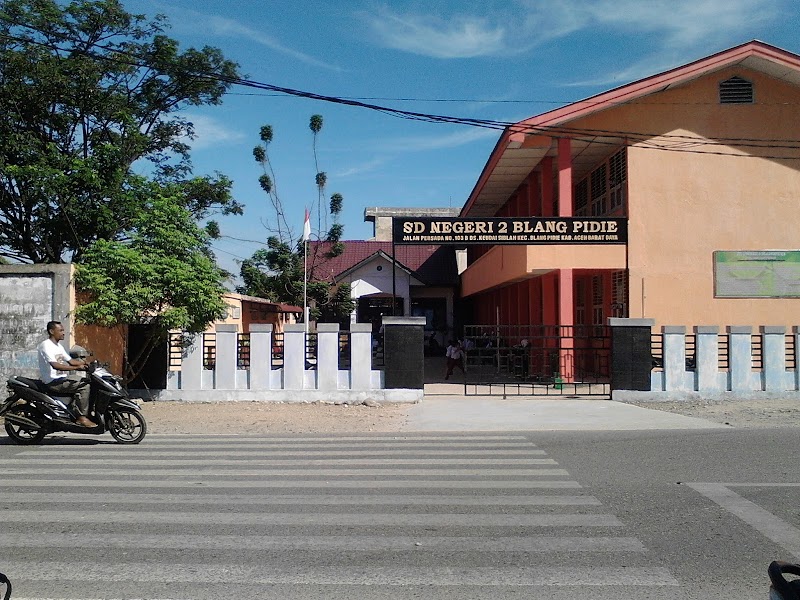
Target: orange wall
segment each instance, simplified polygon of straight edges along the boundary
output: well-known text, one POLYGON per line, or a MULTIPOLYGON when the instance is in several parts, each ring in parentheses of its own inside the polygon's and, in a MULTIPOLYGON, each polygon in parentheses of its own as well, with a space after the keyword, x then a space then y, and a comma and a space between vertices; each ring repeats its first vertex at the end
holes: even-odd
MULTIPOLYGON (((715 299, 713 295, 713 251, 723 250, 797 249, 800 244, 797 228, 800 193, 800 161, 775 160, 764 158, 710 155, 654 150, 635 144, 628 149, 630 316, 654 318, 658 325, 754 325, 769 324, 790 326, 800 323, 800 299, 715 299)), ((728 69, 688 85, 581 122, 579 126, 720 138, 800 139, 800 123, 795 114, 799 96, 797 88, 746 69, 728 69), (754 82, 756 105, 718 105, 718 83, 734 74, 754 82)), ((716 152, 780 154, 780 150, 712 146, 697 149, 716 152)), ((672 138, 661 142, 674 143, 679 140, 672 138)))

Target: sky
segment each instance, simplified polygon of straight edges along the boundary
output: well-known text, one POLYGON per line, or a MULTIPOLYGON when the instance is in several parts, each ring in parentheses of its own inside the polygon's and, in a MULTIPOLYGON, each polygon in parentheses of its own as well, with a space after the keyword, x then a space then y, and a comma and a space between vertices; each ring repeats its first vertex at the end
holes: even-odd
MULTIPOLYGON (((238 63, 243 76, 253 81, 417 112, 502 121, 521 120, 755 39, 800 54, 800 3, 795 0, 305 0, 122 0, 128 12, 166 16, 172 28, 167 33, 180 42, 181 48, 211 46, 221 49, 225 57, 238 63)), ((344 198, 344 239, 369 239, 373 226, 363 220, 365 207, 461 207, 466 202, 501 132, 495 130, 404 119, 370 110, 233 86, 220 106, 187 108, 182 114, 195 125, 196 137, 190 142, 195 175, 222 173, 234 180, 233 195, 245 205, 245 215, 219 219, 224 237, 212 244, 220 265, 238 273, 238 262, 264 246, 273 212, 257 181, 262 171, 251 155, 262 125, 271 124, 275 135, 269 149, 278 191, 297 237, 302 233, 304 210, 317 199, 310 116, 321 114, 325 122, 317 143, 319 169, 327 174, 326 196, 339 192, 344 198)))

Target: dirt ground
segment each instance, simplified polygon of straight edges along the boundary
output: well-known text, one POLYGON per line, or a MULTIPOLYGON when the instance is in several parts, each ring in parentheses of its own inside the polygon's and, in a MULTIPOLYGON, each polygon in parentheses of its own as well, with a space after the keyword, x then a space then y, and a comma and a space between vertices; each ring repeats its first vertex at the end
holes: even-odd
MULTIPOLYGON (((400 432, 405 424, 410 404, 387 404, 374 406, 352 405, 241 402, 195 403, 155 401, 142 404, 150 433, 173 434, 207 433, 212 434, 256 434, 260 433, 281 434, 372 432, 400 432)), ((705 419, 739 428, 776 427, 800 427, 800 400, 769 400, 721 402, 697 401, 644 403, 637 404, 652 410, 661 410, 705 419)))

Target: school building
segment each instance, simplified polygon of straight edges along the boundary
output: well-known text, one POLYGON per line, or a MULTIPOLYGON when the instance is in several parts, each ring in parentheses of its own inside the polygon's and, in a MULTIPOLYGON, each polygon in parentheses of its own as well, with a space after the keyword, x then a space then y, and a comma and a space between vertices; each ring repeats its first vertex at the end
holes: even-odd
POLYGON ((627 219, 626 244, 470 245, 459 293, 470 306, 467 322, 506 325, 605 325, 609 317, 649 318, 660 325, 797 325, 800 321, 800 237, 797 224, 800 193, 800 56, 758 41, 753 41, 516 123, 501 134, 459 216, 463 218, 512 217, 617 217, 627 219))

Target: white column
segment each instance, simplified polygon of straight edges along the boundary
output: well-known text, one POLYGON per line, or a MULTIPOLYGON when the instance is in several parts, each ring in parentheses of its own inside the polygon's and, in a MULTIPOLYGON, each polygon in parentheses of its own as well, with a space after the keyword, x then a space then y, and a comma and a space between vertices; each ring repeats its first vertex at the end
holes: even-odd
POLYGON ((752 363, 752 350, 751 345, 752 326, 728 326, 727 331, 729 338, 729 361, 730 383, 731 391, 753 391, 753 387, 751 383, 752 363))
POLYGON ((720 383, 718 365, 719 361, 718 357, 719 347, 718 340, 719 326, 694 326, 695 338, 695 365, 697 377, 697 390, 701 392, 719 392, 724 391, 720 383))
POLYGON ((317 327, 317 389, 327 391, 335 391, 338 387, 338 351, 339 325, 334 323, 319 323, 317 327))
POLYGON ((686 358, 685 347, 685 334, 686 330, 685 326, 662 326, 663 342, 663 365, 666 391, 687 391, 685 372, 685 362, 686 358))
POLYGON ((356 390, 366 390, 370 389, 371 374, 372 366, 372 325, 367 323, 357 323, 351 325, 350 331, 351 373, 350 380, 351 389, 356 390))
POLYGON ((761 326, 760 331, 762 338, 762 362, 764 391, 786 391, 788 387, 786 383, 786 351, 785 342, 786 328, 782 326, 761 326))
POLYGON ((300 390, 304 389, 305 366, 306 359, 305 348, 305 324, 287 324, 284 329, 284 389, 291 390, 300 390))
POLYGON ((184 355, 181 364, 180 389, 185 390, 202 390, 203 360, 203 334, 195 334, 192 339, 191 345, 184 350, 184 355))
POLYGON ((216 351, 215 366, 214 389, 223 390, 236 390, 237 352, 238 330, 236 325, 216 325, 216 351))
POLYGON ((270 379, 272 367, 272 340, 273 324, 252 324, 250 327, 250 389, 259 390, 266 390, 270 388, 270 379))

